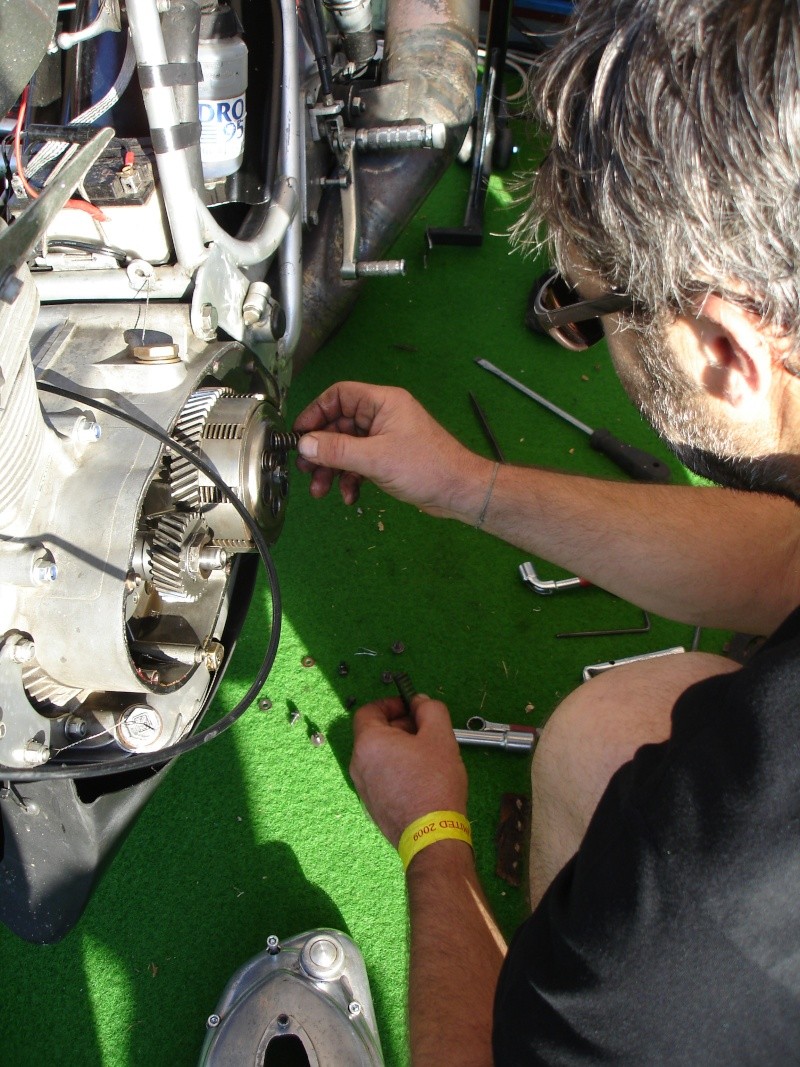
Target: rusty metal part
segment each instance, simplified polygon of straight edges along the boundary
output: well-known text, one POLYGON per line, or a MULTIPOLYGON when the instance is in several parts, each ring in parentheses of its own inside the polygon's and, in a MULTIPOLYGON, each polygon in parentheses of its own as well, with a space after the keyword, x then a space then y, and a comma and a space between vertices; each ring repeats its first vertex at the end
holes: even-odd
POLYGON ((500 818, 495 840, 496 856, 495 874, 511 885, 518 888, 522 882, 523 867, 529 836, 530 810, 530 798, 522 794, 505 793, 501 798, 500 818))

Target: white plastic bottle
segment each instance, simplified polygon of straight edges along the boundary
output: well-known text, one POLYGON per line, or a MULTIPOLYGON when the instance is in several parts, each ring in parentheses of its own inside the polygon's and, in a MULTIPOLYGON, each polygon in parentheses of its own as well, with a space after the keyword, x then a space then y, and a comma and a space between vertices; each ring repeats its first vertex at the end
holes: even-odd
POLYGON ((235 173, 241 165, 243 157, 246 114, 245 94, 247 86, 247 49, 235 14, 227 4, 220 4, 213 9, 202 13, 198 57, 202 72, 202 80, 199 85, 199 116, 201 124, 201 154, 204 179, 210 183, 235 173))

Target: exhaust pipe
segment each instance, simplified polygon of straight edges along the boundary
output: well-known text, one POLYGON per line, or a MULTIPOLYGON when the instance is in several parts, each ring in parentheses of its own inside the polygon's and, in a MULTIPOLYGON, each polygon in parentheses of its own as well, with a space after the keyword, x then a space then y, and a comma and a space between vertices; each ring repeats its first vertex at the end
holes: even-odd
MULTIPOLYGON (((361 93, 364 110, 359 126, 395 125, 413 121, 428 124, 443 124, 447 132, 444 150, 415 149, 359 155, 356 172, 358 198, 361 209, 358 260, 380 260, 449 165, 460 146, 475 109, 479 7, 478 0, 394 0, 388 4, 382 83, 361 93)), ((306 237, 303 259, 303 328, 292 364, 296 373, 348 315, 363 282, 341 278, 343 228, 337 190, 327 189, 324 195, 318 225, 306 237)))

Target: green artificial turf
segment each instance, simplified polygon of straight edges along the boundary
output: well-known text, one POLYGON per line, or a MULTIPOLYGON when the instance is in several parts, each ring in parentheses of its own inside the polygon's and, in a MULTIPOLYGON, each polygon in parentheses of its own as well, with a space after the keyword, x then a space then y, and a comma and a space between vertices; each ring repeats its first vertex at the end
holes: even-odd
MULTIPOLYGON (((31 946, 0 929, 4 982, 0 1037, 0 1061, 7 1067, 128 1067, 183 1067, 197 1062, 207 1019, 233 971, 264 947, 269 933, 285 938, 316 927, 335 926, 354 937, 366 960, 387 1065, 406 1065, 405 989, 407 961, 404 885, 398 858, 369 821, 349 781, 351 696, 362 702, 387 691, 380 674, 403 668, 418 687, 447 701, 457 727, 475 712, 494 720, 540 723, 579 681, 585 664, 691 642, 692 629, 654 617, 649 634, 568 641, 554 637, 561 630, 637 626, 642 612, 596 588, 541 599, 521 583, 517 568, 528 556, 475 530, 425 516, 366 485, 359 505, 347 509, 336 494, 321 502, 311 500, 302 475, 293 480, 284 532, 274 550, 285 610, 280 651, 264 692, 274 704, 268 713, 254 708, 216 742, 176 762, 122 846, 76 928, 56 947, 31 946), (290 702, 303 713, 301 723, 289 725, 290 702), (308 738, 317 727, 328 743, 316 748, 308 738)), ((296 379, 289 397, 292 417, 328 384, 343 377, 405 386, 466 445, 489 454, 467 396, 472 390, 484 407, 509 461, 616 478, 623 477, 605 458, 589 450, 586 437, 474 365, 475 357, 485 356, 593 426, 606 426, 627 441, 669 458, 620 391, 604 346, 575 355, 527 332, 522 322, 528 291, 539 266, 511 252, 504 235, 514 215, 506 177, 491 179, 483 247, 425 250, 424 227, 460 224, 470 174, 454 165, 391 253, 408 259, 406 278, 370 281, 350 319, 296 379)), ((502 793, 529 791, 528 759, 501 751, 469 750, 464 753, 471 781, 470 809, 480 873, 503 929, 509 936, 526 912, 525 895, 494 875, 494 838, 502 793)), ((244 692, 260 661, 270 624, 263 576, 217 706, 224 711, 244 692)), ((701 648, 717 650, 724 635, 705 632, 701 648)), ((517 127, 523 161, 536 151, 517 127)), ((442 901, 443 927, 460 921, 442 901)), ((563 573, 541 562, 544 578, 563 573)), ((687 476, 669 459, 676 481, 687 476)))

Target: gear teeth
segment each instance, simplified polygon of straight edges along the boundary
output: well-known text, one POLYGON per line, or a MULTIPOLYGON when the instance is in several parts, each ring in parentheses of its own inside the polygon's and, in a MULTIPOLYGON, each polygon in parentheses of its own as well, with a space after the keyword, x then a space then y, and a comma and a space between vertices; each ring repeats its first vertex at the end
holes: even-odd
POLYGON ((89 694, 89 690, 72 688, 64 685, 51 678, 35 661, 23 666, 22 673, 22 682, 29 697, 38 704, 49 704, 62 708, 69 704, 75 705, 83 702, 89 694))
MULTIPOLYGON (((207 419, 214 406, 221 397, 233 395, 232 389, 220 387, 209 387, 198 390, 189 397, 173 429, 173 437, 196 455, 200 450, 199 445, 207 419)), ((173 501, 178 505, 195 510, 201 506, 197 469, 188 461, 179 455, 174 455, 169 459, 167 476, 173 501)))
POLYGON ((178 512, 159 517, 153 531, 152 540, 148 551, 152 581, 162 598, 169 602, 193 603, 199 599, 205 585, 202 579, 193 577, 187 570, 184 550, 188 541, 195 533, 203 518, 199 514, 191 512, 178 512))

